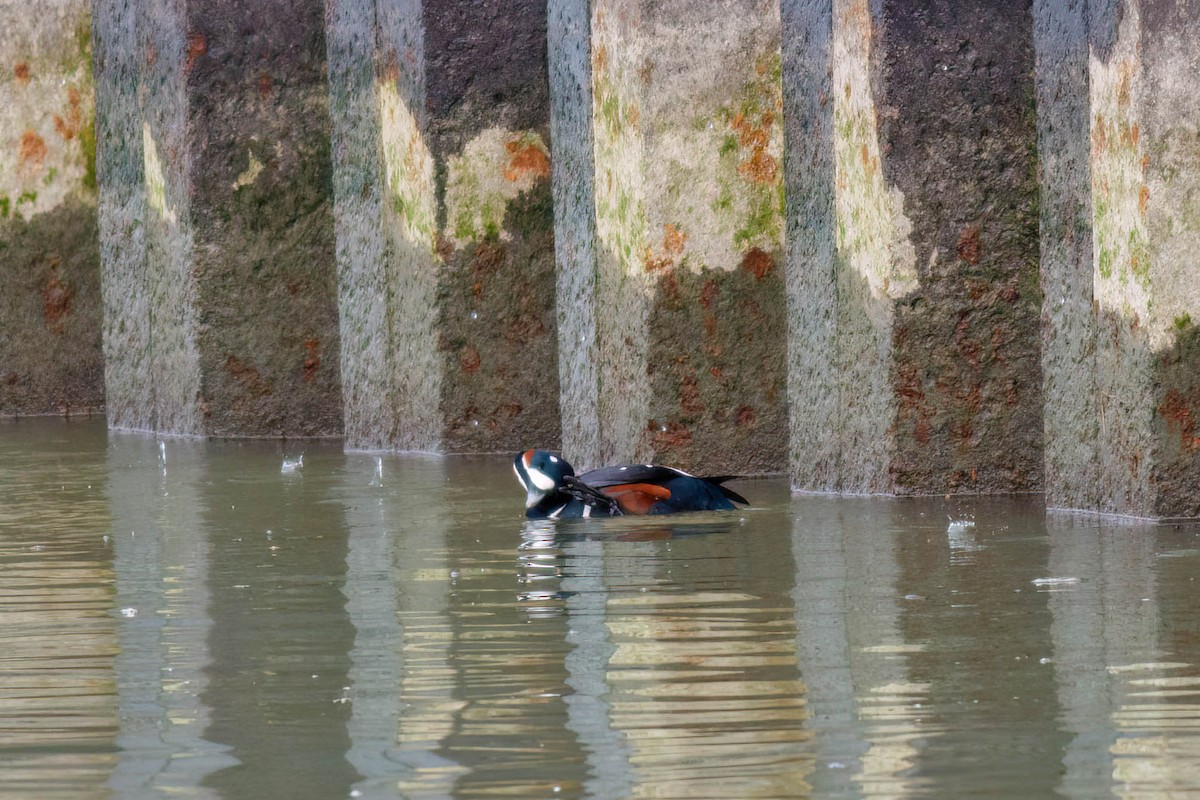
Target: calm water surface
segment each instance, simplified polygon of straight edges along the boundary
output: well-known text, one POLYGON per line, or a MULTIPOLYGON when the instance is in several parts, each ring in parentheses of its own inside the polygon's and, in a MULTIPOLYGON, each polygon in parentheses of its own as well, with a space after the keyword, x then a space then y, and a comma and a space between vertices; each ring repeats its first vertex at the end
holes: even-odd
POLYGON ((101 421, 28 420, 0 423, 0 795, 6 797, 509 798, 1026 797, 1177 797, 1200 786, 1200 527, 1132 525, 1043 513, 1039 500, 914 500, 791 498, 783 481, 743 482, 736 487, 756 504, 743 512, 661 520, 528 523, 507 458, 343 455, 339 443, 205 442, 106 432, 101 421), (303 451, 303 469, 285 474, 280 464, 303 451))

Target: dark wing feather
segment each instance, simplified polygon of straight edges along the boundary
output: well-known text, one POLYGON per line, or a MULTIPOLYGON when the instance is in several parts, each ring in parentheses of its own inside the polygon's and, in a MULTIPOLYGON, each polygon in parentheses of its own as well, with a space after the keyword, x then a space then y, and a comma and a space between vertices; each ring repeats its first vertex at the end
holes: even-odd
POLYGON ((622 511, 614 499, 594 488, 578 478, 573 476, 565 476, 559 489, 587 505, 598 509, 610 515, 621 515, 622 511))
POLYGON ((717 487, 728 500, 750 506, 750 502, 736 492, 722 485, 726 481, 735 479, 740 476, 719 476, 698 478, 673 468, 657 465, 632 464, 603 467, 585 473, 579 478, 589 486, 600 489, 618 485, 639 483, 661 485, 681 477, 703 481, 717 487))
POLYGON ((592 487, 599 488, 623 484, 644 483, 660 485, 668 481, 686 474, 671 468, 655 465, 642 465, 634 464, 603 467, 585 473, 578 478, 592 487))
POLYGON ((746 505, 750 505, 749 501, 733 490, 723 485, 726 481, 738 479, 739 476, 727 475, 725 476, 704 477, 702 480, 717 486, 724 495, 726 497, 732 501, 746 505))

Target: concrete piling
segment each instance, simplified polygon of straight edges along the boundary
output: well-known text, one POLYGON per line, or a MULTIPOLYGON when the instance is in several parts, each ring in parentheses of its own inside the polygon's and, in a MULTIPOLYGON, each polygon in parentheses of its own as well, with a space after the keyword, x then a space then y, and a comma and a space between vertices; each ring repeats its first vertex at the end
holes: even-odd
POLYGON ((0 156, 0 415, 92 413, 101 410, 104 401, 97 238, 93 71, 89 2, 57 0, 34 12, 25 6, 9 3, 0 13, 0 156))
POLYGON ((1035 180, 1031 17, 1022 2, 940 3, 784 0, 784 90, 788 153, 789 386, 792 484, 799 490, 863 493, 1007 492, 1039 490, 1042 472, 1035 180))
POLYGON ((228 436, 330 435, 341 432, 337 321, 332 260, 333 237, 323 23, 320 3, 152 3, 106 2, 95 27, 101 92, 98 157, 104 190, 102 261, 105 301, 106 379, 112 425, 174 434, 228 436))
POLYGON ((570 0, 550 4, 554 26, 550 67, 556 127, 577 139, 555 170, 556 197, 568 201, 558 215, 560 303, 572 313, 560 315, 560 347, 589 362, 576 371, 564 359, 562 396, 568 456, 584 464, 653 459, 707 471, 771 472, 785 464, 783 269, 783 186, 778 7, 764 0, 716 4, 570 0))
POLYGON ((1195 200, 1200 194, 1200 111, 1195 64, 1200 54, 1194 35, 1200 12, 1186 5, 1132 0, 1090 7, 1085 25, 1081 8, 1046 2, 1036 4, 1039 106, 1039 148, 1042 160, 1042 276, 1046 341, 1043 359, 1047 388, 1047 505, 1146 517, 1200 517, 1200 441, 1193 422, 1200 413, 1200 345, 1200 275, 1194 257, 1200 242, 1195 200))
POLYGON ((329 0, 331 94, 335 124, 336 191, 348 447, 484 452, 558 443, 559 436, 554 311, 553 228, 550 195, 550 151, 544 2, 371 3, 329 0))
POLYGON ((473 452, 559 446, 577 466, 651 459, 707 472, 788 473, 799 491, 896 494, 1046 492, 1048 506, 1149 517, 1200 516, 1200 282, 1192 254, 1200 249, 1196 10, 1163 0, 1098 3, 1002 0, 593 0, 160 2, 97 0, 93 14, 74 0, 46 0, 47 14, 7 17, 0 85, 0 331, 0 414, 52 413, 105 406, 112 427, 211 436, 344 435, 346 448, 473 452))

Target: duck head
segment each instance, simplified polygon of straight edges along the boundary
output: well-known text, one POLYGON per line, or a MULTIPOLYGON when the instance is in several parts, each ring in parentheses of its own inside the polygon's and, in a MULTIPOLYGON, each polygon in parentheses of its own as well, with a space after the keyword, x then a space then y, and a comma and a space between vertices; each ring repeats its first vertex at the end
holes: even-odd
POLYGON ((513 464, 517 477, 527 492, 526 508, 531 508, 550 495, 559 491, 566 477, 575 475, 574 470, 568 462, 556 455, 544 450, 528 450, 515 456, 513 464))

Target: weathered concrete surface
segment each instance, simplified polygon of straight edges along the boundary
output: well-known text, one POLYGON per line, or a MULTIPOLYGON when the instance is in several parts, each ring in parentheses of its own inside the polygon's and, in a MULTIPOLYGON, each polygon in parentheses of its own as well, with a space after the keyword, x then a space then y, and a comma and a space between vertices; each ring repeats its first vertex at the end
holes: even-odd
POLYGON ((0 10, 0 155, 0 325, 0 414, 88 413, 101 410, 104 400, 101 348, 95 164, 94 103, 90 34, 91 3, 60 0, 27 6, 6 3, 0 10))
POLYGON ((1097 501, 1096 439, 1100 425, 1096 389, 1096 321, 1092 303, 1092 226, 1087 11, 1084 1, 1038 0, 1034 3, 1039 173, 1040 177, 1041 277, 1043 300, 1042 346, 1045 447, 1045 488, 1048 505, 1094 509, 1097 501))
POLYGON ((1048 504, 1147 517, 1200 516, 1200 441, 1194 424, 1200 409, 1200 338, 1194 320, 1200 319, 1200 273, 1194 257, 1200 244, 1200 100, 1197 93, 1200 46, 1194 37, 1200 9, 1166 1, 1101 3, 1089 9, 1085 40, 1078 11, 1065 11, 1050 4, 1038 6, 1040 113, 1039 136, 1044 157, 1043 187, 1051 206, 1043 213, 1045 316, 1047 342, 1069 342, 1046 350, 1044 370, 1049 381, 1074 383, 1073 397, 1061 392, 1047 398, 1047 478, 1048 504), (1073 94, 1064 98, 1056 89, 1060 77, 1049 68, 1070 53, 1073 94), (1069 235, 1087 237, 1088 244, 1064 248, 1054 242, 1069 235), (1096 414, 1073 414, 1067 404, 1084 405, 1096 414))
POLYGON ((794 486, 800 490, 883 493, 1032 491, 1041 487, 1040 364, 1036 321, 1038 305, 1031 16, 1024 2, 916 3, 905 0, 810 2, 783 2, 788 139, 789 322, 791 461, 794 486))
POLYGON ((366 0, 331 0, 327 3, 331 104, 334 111, 334 150, 347 447, 489 452, 557 444, 560 439, 554 311, 554 277, 544 2, 377 3, 366 0))
POLYGON ((550 4, 554 21, 551 70, 557 130, 593 143, 591 149, 568 149, 555 170, 556 197, 571 201, 558 215, 560 302, 561 348, 585 362, 577 369, 563 359, 563 415, 574 429, 565 452, 581 464, 651 458, 702 471, 771 472, 785 464, 784 354, 782 148, 778 9, 765 0, 738 0, 707 4, 605 0, 588 4, 574 1, 550 4))
POLYGON ((133 3, 103 0, 96 23, 103 264, 108 393, 112 401, 111 425, 181 434, 227 436, 328 435, 340 432, 341 421, 322 5, 311 0, 300 3, 133 3))
POLYGON ((561 450, 582 467, 600 464, 599 392, 595 291, 597 258, 596 249, 594 142, 592 133, 591 18, 588 0, 559 0, 548 3, 547 41, 551 99, 551 134, 554 146, 552 193, 555 225, 556 294, 559 402, 562 423, 561 450))

